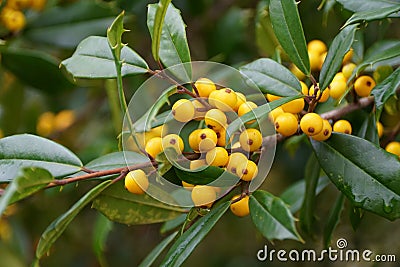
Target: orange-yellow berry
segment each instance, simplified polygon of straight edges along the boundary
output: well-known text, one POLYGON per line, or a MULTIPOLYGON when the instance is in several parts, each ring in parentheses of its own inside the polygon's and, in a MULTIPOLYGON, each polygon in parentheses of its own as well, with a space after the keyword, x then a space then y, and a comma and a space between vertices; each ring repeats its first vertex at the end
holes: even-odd
POLYGON ((193 119, 195 114, 195 108, 193 104, 190 100, 186 99, 178 99, 180 100, 176 101, 172 107, 172 114, 174 117, 174 119, 180 122, 187 122, 193 119))
POLYGON ((225 114, 225 113, 218 109, 210 109, 205 115, 205 123, 207 127, 215 131, 218 131, 225 127, 225 126, 227 123, 227 118, 225 114))
POLYGON ((212 203, 216 200, 216 192, 214 188, 210 186, 204 185, 197 185, 193 187, 191 195, 192 200, 195 206, 204 206, 211 207, 212 203))
POLYGON ((147 176, 143 170, 138 169, 136 170, 130 171, 126 176, 124 182, 125 180, 125 188, 130 192, 134 194, 144 194, 147 189, 149 185, 149 182, 147 176))
POLYGON ((323 128, 323 119, 316 113, 307 113, 301 118, 300 122, 300 126, 302 130, 306 135, 311 136, 318 134, 323 128))
POLYGON ((394 141, 390 142, 390 143, 386 145, 385 150, 388 152, 398 156, 400 159, 400 142, 394 141))
POLYGON ((154 158, 163 150, 162 147, 162 138, 160 137, 153 137, 146 143, 145 150, 152 158, 154 158))
POLYGON ((214 82, 207 78, 200 78, 194 84, 198 92, 200 97, 209 97, 210 93, 214 91, 216 91, 216 86, 214 83, 214 82))
POLYGON ((375 86, 376 84, 372 77, 365 75, 358 77, 354 83, 354 89, 358 96, 363 97, 369 96, 372 90, 375 86))
POLYGON ((247 129, 240 134, 239 141, 242 149, 246 151, 252 152, 257 150, 261 147, 262 143, 262 135, 260 131, 256 129, 250 128, 252 129, 247 129))
POLYGON ((298 124, 297 117, 291 113, 284 113, 280 115, 275 119, 275 128, 277 132, 285 136, 290 136, 296 133, 298 129, 298 124))
POLYGON ((347 134, 351 134, 352 132, 352 127, 349 121, 345 120, 339 120, 335 122, 333 126, 333 131, 347 134))
POLYGON ((221 147, 216 147, 206 153, 206 161, 208 165, 220 167, 224 167, 227 165, 229 157, 228 153, 225 148, 221 147))
POLYGON ((248 160, 246 161, 248 162, 241 162, 237 167, 236 174, 244 181, 250 181, 255 178, 258 174, 258 168, 254 161, 248 160))
POLYGON ((244 217, 250 214, 249 205, 249 196, 246 195, 239 200, 240 196, 241 195, 237 195, 232 198, 232 204, 230 205, 230 209, 233 214, 239 217, 244 217))
POLYGON ((328 120, 323 120, 323 127, 321 131, 318 134, 311 136, 311 138, 317 141, 324 141, 328 139, 331 135, 332 131, 332 127, 329 122, 328 120))

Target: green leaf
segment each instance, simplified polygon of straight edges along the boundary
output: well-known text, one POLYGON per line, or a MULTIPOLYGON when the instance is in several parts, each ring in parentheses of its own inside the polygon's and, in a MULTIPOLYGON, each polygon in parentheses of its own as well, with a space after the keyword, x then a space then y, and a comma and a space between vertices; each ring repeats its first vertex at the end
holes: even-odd
POLYGON ((28 24, 24 32, 24 38, 36 42, 59 47, 72 49, 76 47, 80 41, 89 36, 94 35, 104 35, 104 29, 112 23, 116 14, 115 9, 103 2, 95 1, 77 1, 76 3, 60 6, 55 6, 44 10, 28 24))
POLYGON ((174 229, 183 224, 186 220, 186 214, 183 214, 171 220, 167 221, 161 226, 160 231, 161 234, 164 234, 174 229))
POLYGON ((374 99, 376 107, 376 117, 379 118, 382 111, 384 105, 388 99, 392 96, 396 94, 396 90, 400 87, 400 68, 397 68, 392 74, 379 84, 375 86, 371 93, 374 97, 374 99))
MULTIPOLYGON (((149 28, 150 33, 152 37, 152 53, 155 60, 155 61, 159 61, 160 57, 159 53, 163 26, 168 7, 171 2, 171 0, 160 0, 158 4, 153 4, 152 10, 151 12, 153 13, 152 17, 152 29, 148 26, 149 28)), ((150 14, 150 5, 149 7, 148 20, 148 24, 149 26, 150 14)))
POLYGON ((61 177, 78 172, 81 168, 82 164, 79 158, 66 148, 50 140, 40 137, 28 134, 20 134, 0 139, 0 181, 5 182, 9 181, 16 177, 19 169, 27 167, 39 167, 47 170, 55 177, 61 177))
MULTIPOLYGON (((287 188, 280 196, 280 197, 289 207, 292 214, 296 213, 301 207, 305 197, 306 184, 305 180, 300 180, 287 188)), ((318 184, 315 193, 317 195, 331 183, 328 177, 327 176, 323 176, 318 179, 318 184)))
POLYGON ((314 215, 316 200, 316 191, 320 174, 321 168, 314 153, 313 153, 308 160, 306 165, 305 174, 305 180, 306 184, 305 191, 304 200, 301 208, 299 217, 301 226, 304 230, 308 234, 312 232, 314 224, 314 215))
POLYGON ((86 164, 84 168, 95 171, 100 171, 119 168, 123 168, 131 165, 149 162, 149 158, 145 155, 130 151, 126 151, 122 152, 116 152, 104 155, 86 164))
POLYGON ((265 58, 261 58, 241 67, 239 70, 245 77, 245 79, 248 79, 250 84, 253 83, 265 94, 267 93, 280 96, 288 96, 299 95, 301 91, 301 86, 298 79, 286 68, 272 59, 265 58))
POLYGON ((166 104, 169 104, 169 97, 177 92, 177 87, 174 85, 163 91, 156 101, 154 103, 144 115, 134 123, 133 127, 136 133, 148 131, 153 127, 153 122, 158 120, 156 119, 157 115, 162 107, 166 104))
MULTIPOLYGON (((136 195, 129 192, 124 188, 123 183, 118 182, 111 186, 96 198, 93 203, 93 207, 103 214, 112 221, 129 225, 138 224, 147 224, 161 222, 173 219, 185 211, 184 209, 168 205, 153 198, 146 194, 142 195, 136 195)), ((150 185, 148 190, 151 190, 153 195, 157 193, 164 199, 169 198, 167 203, 173 203, 173 199, 164 192, 160 192, 160 190, 151 184, 150 185)))
POLYGON ((51 182, 54 180, 53 176, 47 171, 43 169, 37 168, 26 168, 19 170, 17 176, 13 180, 6 188, 3 195, 0 198, 0 217, 8 205, 25 198, 31 195, 44 188, 51 182))
POLYGON ((264 104, 243 115, 231 122, 228 126, 226 130, 227 135, 226 133, 227 140, 226 140, 228 143, 229 136, 232 136, 232 134, 239 130, 244 124, 245 123, 255 119, 259 120, 263 118, 268 115, 270 111, 282 105, 295 99, 301 98, 303 96, 301 95, 297 95, 295 96, 285 97, 274 101, 269 103, 264 104))
POLYGON ((373 10, 377 10, 383 8, 395 6, 398 6, 400 2, 397 0, 350 0, 352 1, 346 0, 335 0, 340 3, 344 8, 354 12, 361 12, 373 10))
POLYGON ((213 166, 209 166, 199 171, 185 171, 179 168, 175 167, 174 169, 176 174, 181 180, 191 184, 202 185, 208 184, 214 181, 213 186, 232 186, 236 184, 240 180, 239 177, 231 173, 227 172, 222 169, 218 167, 213 166), (218 182, 214 180, 219 179, 218 182))
POLYGON ((361 222, 364 215, 364 213, 362 209, 355 207, 350 202, 349 209, 349 218, 353 229, 355 232, 358 228, 361 222))
POLYGON ((279 198, 265 191, 257 190, 250 197, 249 205, 251 218, 256 227, 268 240, 272 240, 276 239, 280 240, 287 239, 292 239, 303 242, 302 238, 298 233, 295 226, 295 219, 292 215, 287 205, 279 198))
POLYGON ((332 43, 329 48, 327 55, 322 67, 319 78, 320 85, 320 89, 323 90, 328 87, 330 83, 335 75, 339 70, 342 64, 345 54, 349 51, 354 40, 356 29, 357 31, 357 25, 353 25, 344 29, 335 37, 332 43))
POLYGON ((283 49, 287 54, 293 63, 306 75, 310 75, 310 65, 305 38, 297 7, 295 0, 288 0, 284 1, 278 0, 271 0, 269 8, 272 26, 276 36, 283 49))
POLYGON ((100 194, 100 193, 113 183, 111 180, 107 180, 93 188, 88 192, 78 201, 65 213, 59 217, 48 226, 42 235, 37 246, 36 251, 36 258, 39 259, 43 257, 49 251, 51 247, 54 243, 62 234, 71 222, 78 214, 81 210, 100 194))
POLYGON ((73 88, 74 86, 65 76, 58 67, 59 63, 56 59, 43 52, 18 48, 2 48, 1 51, 2 58, 1 63, 4 67, 16 76, 22 81, 27 84, 44 91, 55 94, 61 92, 59 91, 73 88))
POLYGON ((388 153, 383 149, 364 139, 355 136, 337 133, 333 133, 329 140, 322 142, 311 142, 320 164, 324 171, 339 190, 343 192, 353 203, 355 207, 359 207, 377 214, 390 220, 394 220, 400 217, 400 176, 400 163, 395 155, 388 153))
POLYGON ((124 14, 123 10, 115 19, 111 25, 107 30, 107 39, 114 56, 115 60, 120 61, 121 51, 123 46, 122 43, 122 35, 125 31, 123 27, 124 14))
POLYGON ((257 48, 264 54, 270 56, 274 55, 276 48, 279 44, 279 43, 272 28, 269 11, 268 10, 268 5, 264 1, 260 1, 257 7, 257 12, 255 29, 257 48))
POLYGON ((329 247, 331 242, 333 233, 338 224, 340 220, 341 213, 343 209, 344 201, 345 197, 344 194, 340 193, 335 202, 333 206, 334 207, 330 209, 330 212, 328 216, 327 222, 324 229, 324 244, 326 248, 329 247))
POLYGON ((167 237, 156 246, 146 257, 140 264, 139 267, 148 267, 152 266, 152 265, 157 258, 172 241, 174 240, 178 233, 178 230, 167 237))
POLYGON ((99 212, 96 221, 94 225, 93 234, 93 238, 92 245, 94 254, 95 253, 98 260, 101 266, 106 266, 106 260, 104 254, 107 238, 113 227, 113 223, 104 216, 101 214, 99 212))
MULTIPOLYGON (((90 36, 84 40, 78 45, 77 49, 71 57, 61 62, 61 65, 65 66, 67 71, 75 78, 85 78, 90 79, 107 78, 116 78, 117 75, 113 55, 111 51, 106 37, 90 36)), ((122 70, 122 76, 126 76, 131 75, 147 73, 148 69, 148 65, 135 51, 125 45, 121 50, 122 70)))
POLYGON ((168 67, 175 66, 173 69, 170 70, 175 76, 185 82, 191 81, 191 64, 186 64, 183 66, 176 66, 177 65, 191 62, 189 47, 187 41, 185 29, 185 25, 178 9, 173 6, 168 0, 166 1, 161 0, 158 4, 150 4, 148 7, 148 14, 147 23, 152 39, 152 48, 153 56, 157 62, 160 59, 163 64, 168 67), (164 17, 163 19, 159 17, 164 17))
POLYGON ((396 13, 400 11, 400 5, 398 4, 397 6, 381 7, 377 9, 372 10, 368 10, 354 13, 346 22, 344 26, 342 28, 346 27, 349 25, 361 22, 367 22, 371 21, 384 19, 388 17, 392 14, 396 13))
POLYGON ((376 119, 374 113, 369 113, 366 117, 361 125, 357 135, 358 136, 367 140, 377 145, 379 145, 379 139, 376 126, 376 119))
POLYGON ((192 252, 195 248, 204 238, 207 235, 217 222, 228 209, 230 205, 229 201, 218 206, 213 208, 208 214, 201 218, 195 223, 184 233, 179 237, 169 250, 166 256, 160 266, 180 266, 192 252))

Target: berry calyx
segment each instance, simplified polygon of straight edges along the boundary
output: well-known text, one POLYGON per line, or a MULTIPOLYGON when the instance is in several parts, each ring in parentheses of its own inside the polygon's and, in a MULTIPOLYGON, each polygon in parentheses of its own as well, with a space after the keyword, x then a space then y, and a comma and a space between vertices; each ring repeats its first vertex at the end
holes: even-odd
POLYGON ((252 152, 257 150, 261 147, 262 143, 262 135, 260 131, 256 129, 250 128, 252 129, 247 129, 240 134, 239 140, 241 148, 245 150, 246 151, 252 152))
POLYGON ((289 113, 285 112, 277 117, 274 124, 277 132, 285 136, 290 136, 296 133, 298 129, 298 124, 297 117, 291 113, 289 113))
POLYGON ((300 127, 305 134, 309 136, 312 136, 317 134, 322 130, 323 126, 323 119, 316 113, 308 113, 302 117, 300 121, 300 127))
POLYGON ((134 194, 144 194, 147 189, 149 185, 149 182, 147 176, 143 170, 138 169, 136 170, 130 171, 126 176, 124 181, 125 183, 125 188, 130 192, 134 194))
POLYGON ((242 196, 239 195, 237 195, 232 198, 232 204, 230 205, 230 209, 233 214, 239 217, 244 217, 250 214, 249 205, 249 196, 246 195, 239 200, 236 199, 238 199, 242 196))
POLYGON ((333 131, 347 134, 351 134, 352 132, 352 128, 350 122, 346 120, 339 120, 335 122, 333 126, 333 131))
POLYGON ((216 90, 216 86, 214 83, 214 82, 207 78, 200 78, 194 84, 197 90, 200 97, 209 97, 210 93, 216 90))

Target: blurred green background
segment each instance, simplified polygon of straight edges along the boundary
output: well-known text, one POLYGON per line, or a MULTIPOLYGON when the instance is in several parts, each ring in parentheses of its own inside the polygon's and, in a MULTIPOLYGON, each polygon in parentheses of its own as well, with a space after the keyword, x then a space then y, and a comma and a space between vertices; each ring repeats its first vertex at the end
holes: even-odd
MULTIPOLYGON (((147 4, 155 2, 138 0, 94 1, 60 1, 50 0, 39 10, 22 8, 27 24, 18 32, 9 31, 3 22, 0 31, 2 42, 0 46, 1 61, 0 74, 0 129, 4 136, 20 133, 39 134, 59 142, 78 154, 84 163, 107 153, 118 151, 116 136, 121 126, 119 118, 113 110, 115 106, 112 81, 92 80, 73 81, 63 69, 59 69, 59 63, 71 55, 80 41, 90 35, 105 35, 107 28, 121 9, 126 11, 126 28, 131 31, 124 35, 124 41, 146 59, 151 67, 157 68, 151 56, 150 39, 146 24, 147 4)), ((265 16, 265 1, 203 0, 191 1, 177 0, 173 4, 180 9, 187 28, 187 34, 193 60, 209 60, 237 66, 260 57, 270 57, 275 53, 273 40, 266 30, 263 20, 265 16)), ((318 198, 316 210, 317 227, 315 236, 306 238, 306 244, 289 241, 278 241, 272 245, 255 230, 250 218, 239 219, 228 212, 186 262, 185 266, 282 266, 286 264, 275 261, 267 264, 258 262, 255 254, 266 245, 273 249, 308 248, 322 249, 322 233, 327 216, 338 193, 336 188, 330 184, 318 198)), ((42 192, 12 207, 6 216, 0 220, 0 267, 28 266, 31 262, 36 244, 47 225, 66 210, 93 185, 82 183, 42 192)), ((56 242, 49 256, 42 259, 42 266, 99 266, 93 247, 93 236, 99 235, 95 226, 100 214, 87 207, 73 222, 62 237, 56 242)), ((366 214, 357 231, 353 231, 348 218, 349 208, 347 202, 333 240, 346 237, 350 248, 369 249, 377 253, 396 254, 400 261, 400 222, 390 222, 371 214, 366 214)), ((159 233, 160 225, 129 226, 114 224, 106 243, 104 257, 110 266, 136 266, 163 237, 159 233)), ((278 195, 286 188, 303 177, 305 162, 312 149, 304 145, 298 146, 295 141, 279 144, 273 168, 263 186, 267 190, 278 195)), ((317 9, 321 1, 301 1, 299 8, 307 41, 319 38, 329 45, 351 13, 336 3, 329 11, 317 9)), ((398 22, 386 20, 381 22, 373 22, 357 36, 357 41, 363 42, 367 48, 380 39, 400 39, 400 28, 398 22)), ((124 79, 127 100, 148 76, 143 75, 124 79)), ((323 266, 381 266, 375 263, 333 263, 323 262, 323 266)), ((314 266, 309 263, 297 263, 297 266, 314 266)), ((336 2, 327 0, 328 7, 336 2)), ((398 266, 387 262, 384 266, 398 266)))

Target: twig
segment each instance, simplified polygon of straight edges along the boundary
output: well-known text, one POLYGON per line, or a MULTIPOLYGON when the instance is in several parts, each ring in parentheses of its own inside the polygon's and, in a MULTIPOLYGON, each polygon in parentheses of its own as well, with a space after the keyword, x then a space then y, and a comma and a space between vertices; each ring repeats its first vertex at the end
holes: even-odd
POLYGON ((356 110, 364 108, 370 105, 374 102, 374 97, 371 96, 369 97, 360 98, 359 101, 351 103, 344 107, 339 109, 334 110, 321 114, 322 119, 329 119, 336 120, 343 116, 344 115, 356 110))

